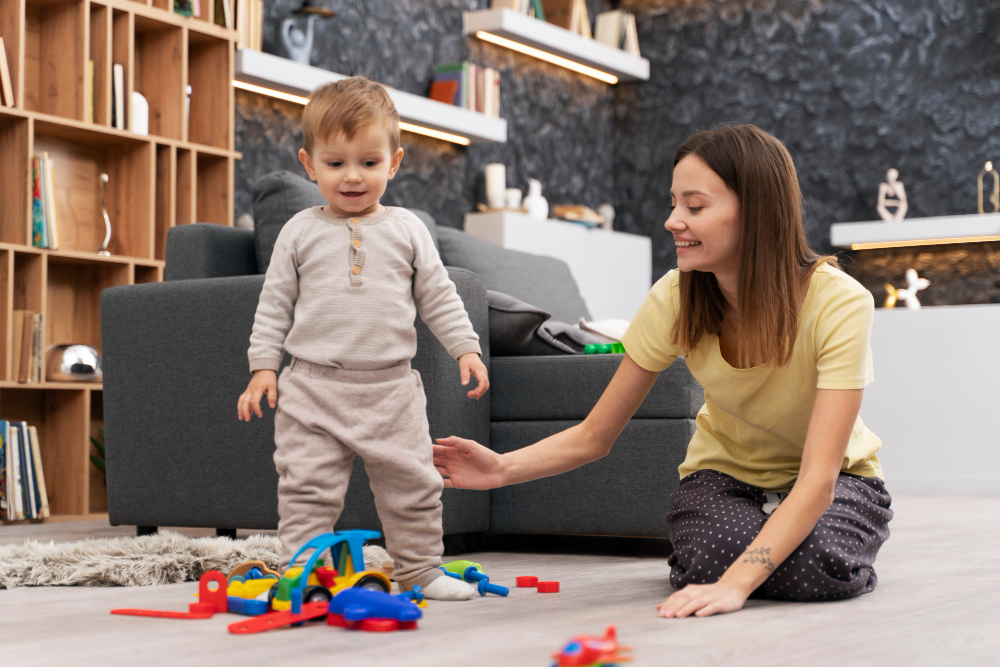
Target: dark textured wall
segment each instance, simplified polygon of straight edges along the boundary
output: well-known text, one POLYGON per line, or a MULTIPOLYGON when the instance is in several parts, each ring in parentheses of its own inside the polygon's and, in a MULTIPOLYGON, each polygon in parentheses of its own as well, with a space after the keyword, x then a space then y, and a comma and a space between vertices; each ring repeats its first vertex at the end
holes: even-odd
MULTIPOLYGON (((548 201, 584 203, 593 207, 613 200, 614 89, 592 79, 462 35, 462 11, 489 7, 489 0, 368 0, 364 2, 328 0, 328 6, 339 15, 319 24, 312 64, 341 73, 362 74, 401 90, 426 96, 437 64, 468 60, 501 71, 501 115, 508 121, 508 143, 463 147, 405 132, 401 136, 405 154, 401 170, 389 186, 382 203, 428 209, 442 224, 461 228, 464 214, 480 202, 483 165, 494 161, 508 164, 508 185, 526 190, 528 178, 539 178, 548 201)), ((250 188, 256 178, 282 167, 306 175, 295 156, 301 144, 301 106, 237 91, 236 145, 245 155, 236 168, 236 214, 252 211, 250 188)), ((266 3, 264 51, 281 54, 279 25, 300 2, 277 0, 266 3)))
MULTIPOLYGON (((651 60, 651 81, 617 88, 616 112, 616 203, 620 228, 653 235, 655 276, 675 266, 675 256, 661 223, 669 213, 669 190, 674 148, 690 134, 723 122, 751 122, 776 135, 787 144, 795 160, 806 201, 806 228, 812 245, 828 251, 830 222, 876 220, 877 189, 888 167, 897 167, 908 191, 909 217, 976 213, 976 176, 986 160, 1000 157, 1000 0, 623 0, 637 14, 643 55, 651 60)), ((855 252, 844 263, 882 301, 884 281, 904 286, 903 272, 912 266, 933 282, 920 296, 924 303, 964 303, 988 301, 1000 265, 997 247, 980 243, 951 247, 855 252)))

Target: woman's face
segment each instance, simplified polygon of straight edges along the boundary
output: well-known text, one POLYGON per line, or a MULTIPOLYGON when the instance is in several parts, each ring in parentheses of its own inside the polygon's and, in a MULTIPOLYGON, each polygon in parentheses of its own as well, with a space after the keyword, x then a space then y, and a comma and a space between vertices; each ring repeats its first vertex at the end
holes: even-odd
POLYGON ((671 196, 672 212, 665 224, 666 230, 672 234, 675 242, 678 266, 681 271, 697 271, 719 273, 734 273, 738 270, 740 230, 738 197, 712 169, 698 155, 688 154, 674 168, 671 196))

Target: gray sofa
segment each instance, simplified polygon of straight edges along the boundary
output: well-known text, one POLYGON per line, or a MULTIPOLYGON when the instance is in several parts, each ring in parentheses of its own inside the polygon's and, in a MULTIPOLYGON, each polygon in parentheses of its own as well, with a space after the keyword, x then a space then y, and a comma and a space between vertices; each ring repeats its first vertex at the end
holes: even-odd
MULTIPOLYGON (((246 352, 263 277, 261 267, 269 256, 266 218, 282 222, 317 196, 280 173, 255 185, 256 231, 194 223, 169 230, 165 282, 109 288, 101 297, 108 502, 111 524, 137 525, 142 533, 160 526, 210 526, 227 535, 239 529, 277 528, 276 475, 273 465, 273 409, 248 424, 236 419, 236 400, 249 380, 246 352)), ((519 448, 582 421, 602 393, 621 360, 621 355, 490 357, 487 288, 505 292, 573 322, 586 308, 565 265, 557 260, 508 251, 449 228, 440 227, 422 213, 483 345, 492 388, 480 402, 468 399, 458 380, 458 367, 418 318, 418 351, 412 365, 423 375, 432 438, 452 434, 472 438, 501 453, 519 448)), ((607 458, 563 475, 486 492, 446 489, 443 495, 445 533, 450 536, 490 532, 667 537, 664 516, 703 393, 680 360, 659 379, 607 458)), ((381 528, 362 463, 357 461, 338 528, 381 528)))

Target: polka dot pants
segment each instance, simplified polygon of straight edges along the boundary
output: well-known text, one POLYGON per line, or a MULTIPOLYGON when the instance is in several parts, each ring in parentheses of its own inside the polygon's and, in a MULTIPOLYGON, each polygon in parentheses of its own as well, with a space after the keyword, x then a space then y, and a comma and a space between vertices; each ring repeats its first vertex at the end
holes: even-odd
MULTIPOLYGON (((836 484, 835 498, 810 534, 751 596, 800 601, 847 599, 873 591, 878 581, 873 566, 878 550, 889 536, 888 522, 892 519, 891 499, 881 479, 841 473, 836 484)), ((685 476, 670 497, 673 508, 667 516, 674 550, 669 559, 671 584, 678 589, 690 584, 715 583, 755 538, 769 517, 761 509, 766 500, 763 490, 716 471, 705 469, 685 476)))

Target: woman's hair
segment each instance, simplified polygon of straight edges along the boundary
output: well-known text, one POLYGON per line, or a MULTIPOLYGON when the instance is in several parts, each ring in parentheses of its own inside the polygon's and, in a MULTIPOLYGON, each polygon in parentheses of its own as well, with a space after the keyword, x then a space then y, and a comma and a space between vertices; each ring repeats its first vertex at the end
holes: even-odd
MULTIPOLYGON (((739 335, 736 344, 736 359, 738 367, 747 368, 772 363, 784 366, 790 358, 798 328, 798 296, 800 283, 817 262, 825 261, 838 267, 835 257, 819 255, 808 247, 802 225, 800 189, 794 164, 785 146, 777 138, 753 125, 744 124, 720 127, 700 132, 687 139, 675 152, 674 167, 687 155, 698 155, 738 197, 740 226, 738 304, 739 316, 739 335)), ((720 334, 725 301, 713 273, 693 271, 680 273, 680 308, 672 334, 673 342, 683 349, 694 349, 703 334, 720 334)))

